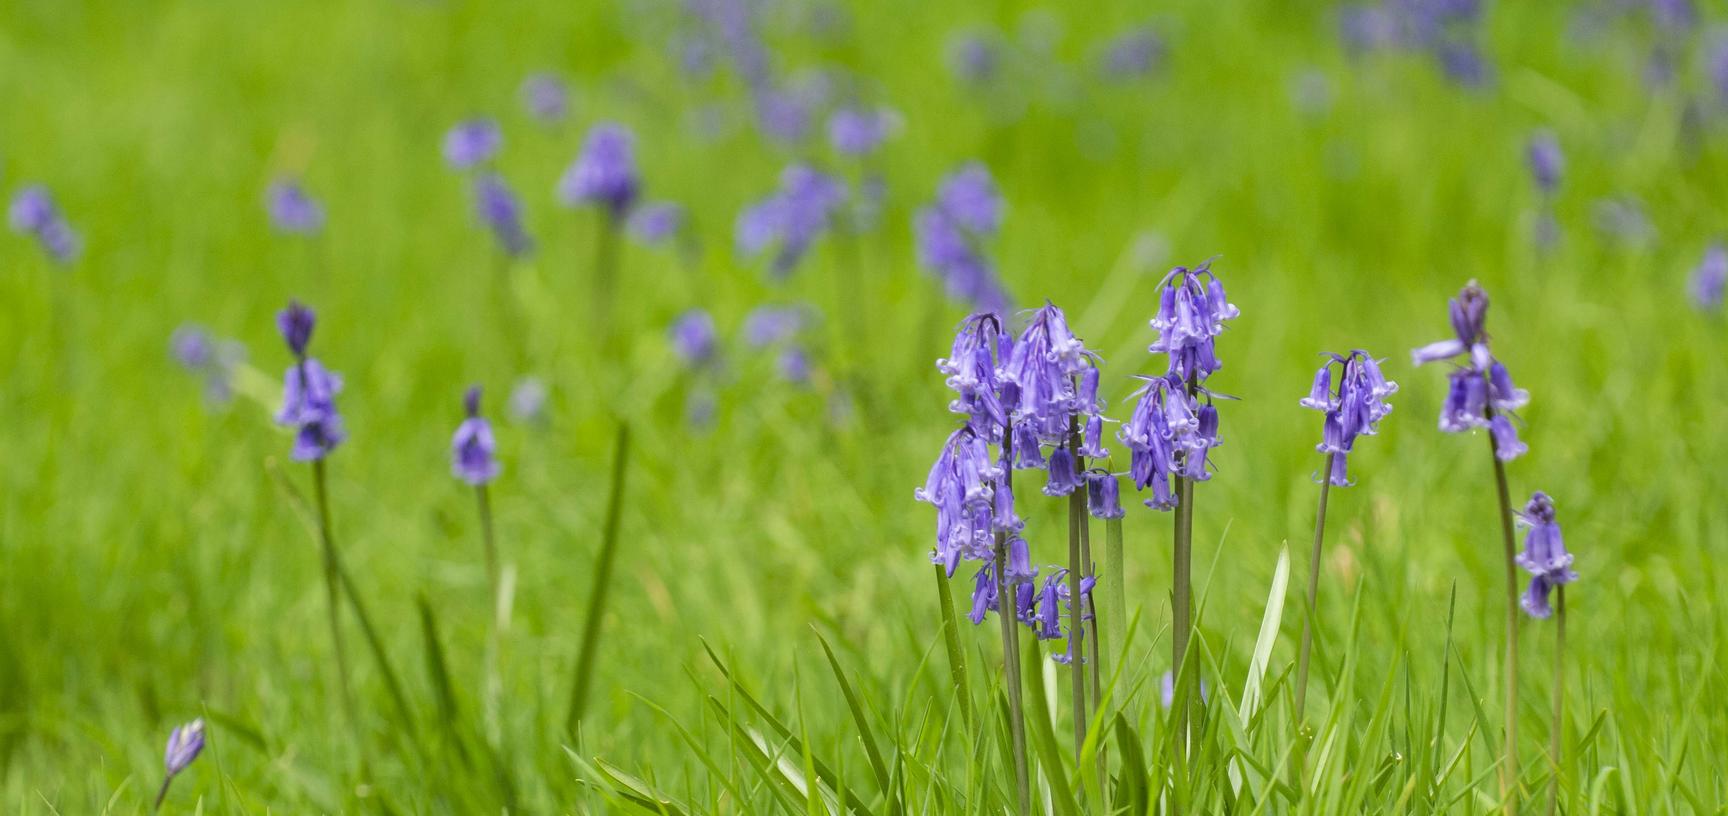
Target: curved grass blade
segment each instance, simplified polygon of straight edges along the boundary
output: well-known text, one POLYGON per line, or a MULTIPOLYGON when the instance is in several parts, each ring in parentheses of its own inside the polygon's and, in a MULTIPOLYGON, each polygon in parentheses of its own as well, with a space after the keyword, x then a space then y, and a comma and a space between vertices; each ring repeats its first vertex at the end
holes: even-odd
POLYGON ((828 661, 841 688, 842 693, 860 733, 869 762, 883 792, 889 794, 892 790, 891 780, 886 764, 883 760, 867 716, 857 695, 826 638, 818 630, 817 635, 828 661))
POLYGON ((973 722, 972 703, 963 649, 959 636, 959 629, 955 615, 953 597, 947 576, 940 564, 932 565, 938 587, 945 648, 950 666, 952 679, 958 695, 962 718, 969 731, 973 722))
POLYGON ((594 669, 601 626, 616 554, 629 449, 630 432, 628 424, 620 424, 615 441, 610 491, 601 547, 597 557, 579 654, 574 668, 570 703, 566 719, 566 734, 574 738, 578 731, 584 712, 594 669))
POLYGON ((1063 761, 1063 751, 1058 747, 1050 717, 1042 670, 1040 650, 1033 639, 1024 651, 1024 664, 1028 690, 1027 699, 1030 703, 1025 710, 1026 718, 1030 724, 1031 740, 1044 770, 1055 812, 1061 816, 1076 816, 1079 812, 1079 805, 1074 797, 1063 761))

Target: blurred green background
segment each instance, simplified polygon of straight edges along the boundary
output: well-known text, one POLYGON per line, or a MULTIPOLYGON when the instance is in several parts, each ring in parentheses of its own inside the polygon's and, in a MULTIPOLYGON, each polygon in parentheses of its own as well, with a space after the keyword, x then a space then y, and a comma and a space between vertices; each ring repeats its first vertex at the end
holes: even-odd
MULTIPOLYGON (((935 361, 965 311, 916 262, 910 220, 944 174, 971 159, 990 167, 1008 203, 1004 232, 987 250, 1020 306, 1054 300, 1105 362, 1107 415, 1125 419, 1134 375, 1162 370, 1145 351, 1161 273, 1211 257, 1243 314, 1220 342, 1225 444, 1197 501, 1197 576, 1207 595, 1202 627, 1225 672, 1216 685, 1238 689, 1282 541, 1303 573, 1313 514, 1319 417, 1297 408, 1322 350, 1371 349, 1403 387, 1380 434, 1351 459, 1358 487, 1334 492, 1317 655, 1328 674, 1347 664, 1363 698, 1398 676, 1402 695, 1435 701, 1449 594, 1457 588, 1456 650, 1470 688, 1452 682, 1448 751, 1472 741, 1472 695, 1497 719, 1502 601, 1491 475, 1482 440, 1436 432, 1444 372, 1410 368, 1407 349, 1446 335, 1445 299, 1473 277, 1491 293, 1495 350, 1533 396, 1511 490, 1554 494, 1582 579, 1571 591, 1571 735, 1581 746, 1566 783, 1582 797, 1600 777, 1609 811, 1719 809, 1728 796, 1720 595, 1728 454, 1724 323, 1687 298, 1687 276, 1724 225, 1728 111, 1709 79, 1712 7, 1679 30, 1639 4, 1491 3, 1471 33, 1492 68, 1482 87, 1460 87, 1420 48, 1346 49, 1335 6, 1265 2, 1141 4, 748 3, 778 78, 830 78, 855 99, 896 109, 903 124, 873 163, 886 185, 879 226, 856 236, 856 272, 832 235, 782 284, 733 250, 734 219, 800 157, 857 178, 820 136, 793 147, 763 139, 722 41, 680 2, 0 2, 0 190, 45 183, 85 243, 76 263, 55 267, 25 235, 0 235, 0 802, 16 813, 144 812, 160 780, 160 745, 173 725, 205 715, 213 749, 175 783, 168 807, 223 812, 499 812, 494 778, 406 747, 436 731, 417 598, 435 610, 464 715, 477 719, 488 591, 470 492, 449 475, 448 444, 467 383, 486 386, 506 471, 493 490, 501 548, 516 577, 499 728, 520 812, 597 812, 610 807, 561 746, 631 769, 694 801, 725 800, 655 703, 708 740, 702 697, 722 685, 701 651, 704 638, 826 754, 856 753, 811 626, 828 633, 871 697, 915 720, 947 695, 928 554, 935 513, 911 498, 953 421, 935 361), (343 375, 350 440, 330 461, 337 537, 423 721, 406 741, 371 660, 350 635, 364 733, 355 738, 337 704, 317 550, 265 465, 308 487, 270 413, 285 353, 272 316, 293 296, 319 310, 315 354, 343 375), (589 316, 596 213, 558 206, 551 190, 591 124, 631 127, 648 197, 688 207, 694 253, 625 244, 612 344, 589 316), (599 542, 613 427, 622 418, 637 441, 590 715, 579 747, 562 735, 563 708, 599 542), (467 181, 440 158, 444 131, 471 115, 496 117, 506 136, 496 168, 522 195, 536 254, 507 265, 474 219, 467 181), (785 383, 737 334, 752 307, 803 302, 821 309, 812 384, 785 383), (190 320, 245 343, 250 367, 232 405, 213 406, 167 353, 170 332, 190 320), (1566 151, 1552 248, 1532 240, 1544 202, 1525 168, 1525 139, 1545 127, 1566 151), (273 234, 262 201, 267 184, 298 175, 329 215, 316 239, 273 234), (697 305, 711 312, 725 339, 721 372, 696 376, 674 356, 665 328, 697 305), (1165 48, 1149 74, 1109 79, 1098 64, 1111 38, 1148 24, 1165 48), (520 83, 543 70, 571 83, 571 116, 548 126, 522 108, 520 83), (969 33, 996 45, 999 73, 981 84, 955 77, 952 52, 969 33), (527 375, 551 390, 544 425, 509 420, 504 396, 527 375), (1606 199, 1639 202, 1648 232, 1604 229, 1606 199), (682 73, 680 42, 707 41, 712 70, 682 73), (687 401, 710 388, 718 410, 706 428, 688 422, 687 401), (856 324, 834 312, 844 275, 857 275, 856 324)), ((1169 517, 1134 505, 1126 521, 1130 598, 1144 616, 1132 653, 1152 682, 1168 665, 1169 517)), ((1525 620, 1527 746, 1544 741, 1550 629, 1525 620)), ((1061 559, 1059 503, 1026 491, 1028 537, 1040 564, 1061 559)), ((1273 673, 1294 660, 1301 600, 1289 599, 1273 673)), ((1380 764, 1398 741, 1346 737, 1353 762, 1380 764)), ((967 647, 987 655, 994 633, 966 628, 967 647)), ((712 810, 755 813, 760 803, 729 800, 712 810)), ((1321 679, 1315 700, 1346 703, 1321 679)))

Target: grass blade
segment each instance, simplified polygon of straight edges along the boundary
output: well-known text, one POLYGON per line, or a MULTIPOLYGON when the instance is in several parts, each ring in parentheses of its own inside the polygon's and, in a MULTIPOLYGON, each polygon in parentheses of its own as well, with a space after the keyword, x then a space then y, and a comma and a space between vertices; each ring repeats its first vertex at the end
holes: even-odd
POLYGON ((630 436, 628 424, 621 424, 615 440, 610 492, 601 548, 597 558, 581 644, 573 674, 571 698, 566 719, 566 734, 574 739, 582 720, 591 683, 602 621, 617 549, 630 436))

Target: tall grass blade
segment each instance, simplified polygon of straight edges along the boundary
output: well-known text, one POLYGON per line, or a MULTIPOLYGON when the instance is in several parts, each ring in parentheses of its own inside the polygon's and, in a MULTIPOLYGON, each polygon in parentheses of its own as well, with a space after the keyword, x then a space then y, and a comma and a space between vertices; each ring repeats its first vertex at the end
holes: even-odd
POLYGON ((629 450, 630 430, 628 424, 620 424, 615 441, 610 491, 601 548, 597 558, 578 658, 574 667, 569 705, 564 732, 573 739, 577 733, 585 711, 597 655, 599 638, 616 555, 629 450))

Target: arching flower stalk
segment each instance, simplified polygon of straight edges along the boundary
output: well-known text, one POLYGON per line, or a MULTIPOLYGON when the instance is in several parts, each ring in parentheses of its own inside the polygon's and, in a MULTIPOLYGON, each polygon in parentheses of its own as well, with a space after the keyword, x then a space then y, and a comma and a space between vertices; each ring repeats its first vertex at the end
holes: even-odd
POLYGON ((1397 384, 1383 378, 1377 361, 1365 351, 1356 350, 1347 355, 1327 354, 1328 359, 1316 373, 1310 394, 1298 403, 1303 407, 1324 412, 1323 439, 1317 449, 1327 456, 1319 477, 1320 489, 1296 682, 1295 702, 1298 719, 1305 717, 1305 701, 1321 560, 1329 491, 1332 486, 1349 487, 1346 461, 1356 438, 1376 434, 1378 421, 1391 412, 1392 407, 1383 400, 1397 391, 1397 384), (1337 385, 1333 385, 1334 368, 1338 371, 1337 385))
POLYGON ((1579 577, 1571 568, 1573 556, 1566 550, 1552 499, 1546 494, 1537 490, 1517 518, 1517 525, 1528 528, 1523 552, 1517 556, 1517 564, 1533 575, 1522 604, 1527 613, 1538 619, 1554 618, 1556 624, 1550 743, 1550 760, 1557 771, 1550 777, 1547 813, 1551 816, 1557 811, 1560 769, 1563 765, 1564 682, 1565 678, 1565 586, 1579 577), (1555 593, 1554 603, 1549 604, 1550 591, 1555 593))
POLYGON ((1503 761, 1499 766, 1502 799, 1509 813, 1516 813, 1518 768, 1516 722, 1518 645, 1517 612, 1521 605, 1515 553, 1513 512, 1504 463, 1525 453, 1528 447, 1519 441, 1509 413, 1529 402, 1527 392, 1514 386, 1507 370, 1490 352, 1485 324, 1489 298, 1475 281, 1470 281, 1450 304, 1450 316, 1455 336, 1412 350, 1415 364, 1463 358, 1449 376, 1449 389, 1438 424, 1443 432, 1456 433, 1479 428, 1487 428, 1499 504, 1507 594, 1505 671, 1506 685, 1503 761))

